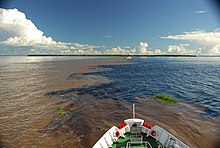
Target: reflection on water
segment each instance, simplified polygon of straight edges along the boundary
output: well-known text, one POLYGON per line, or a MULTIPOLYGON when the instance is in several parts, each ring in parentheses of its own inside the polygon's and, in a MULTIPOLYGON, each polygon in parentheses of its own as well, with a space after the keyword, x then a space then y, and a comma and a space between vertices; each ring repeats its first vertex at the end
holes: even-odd
MULTIPOLYGON (((92 78, 94 79, 89 81, 85 80, 80 81, 74 80, 69 81, 67 77, 70 74, 75 71, 85 71, 90 62, 86 60, 80 62, 74 61, 81 58, 66 57, 58 58, 58 62, 44 62, 47 61, 57 61, 57 58, 53 58, 49 59, 44 57, 18 57, 7 57, 0 56, 0 95, 0 102, 1 106, 0 111, 0 146, 13 147, 16 145, 17 147, 26 146, 34 146, 53 147, 62 142, 62 138, 59 142, 58 137, 50 143, 50 136, 47 136, 47 131, 44 130, 44 126, 46 126, 54 116, 55 108, 60 100, 46 97, 45 94, 50 91, 80 86, 82 85, 96 83, 97 76, 92 78), (70 59, 74 60, 71 62, 67 61, 70 59)), ((105 80, 100 78, 99 80, 103 82, 105 80)))
POLYGON ((128 64, 106 65, 90 68, 86 68, 91 62, 77 62, 72 61, 60 62, 5 62, 5 64, 0 64, 0 98, 1 110, 0 125, 2 144, 8 147, 21 146, 32 147, 30 146, 43 147, 91 147, 110 126, 115 125, 119 125, 125 119, 131 117, 131 106, 135 101, 137 108, 137 116, 152 124, 158 124, 179 138, 191 147, 215 147, 217 141, 219 141, 219 117, 220 109, 219 86, 220 68, 219 59, 195 58, 153 58, 141 59, 132 59, 133 64, 128 64), (177 104, 160 104, 154 101, 151 96, 158 93, 165 93, 182 100, 182 102, 177 104), (54 115, 54 108, 58 106, 65 106, 65 115, 54 115), (95 83, 97 85, 86 85, 95 83))
POLYGON ((1 123, 1 134, 6 143, 10 143, 15 144, 21 138, 26 134, 31 133, 38 129, 30 129, 28 126, 39 119, 44 114, 45 108, 47 108, 49 104, 45 103, 45 105, 40 98, 46 91, 47 82, 50 81, 47 75, 51 68, 46 66, 46 67, 39 63, 39 64, 26 63, 20 64, 14 63, 16 64, 10 64, 0 65, 0 81, 1 85, 0 90, 1 98, 0 96, 1 111, 1 115, 0 119, 1 123))
MULTIPOLYGON (((110 83, 85 87, 77 89, 69 90, 70 91, 78 91, 82 93, 89 94, 102 99, 110 99, 108 98, 130 100, 137 96, 140 97, 151 96, 160 93, 168 94, 184 101, 192 103, 199 104, 206 108, 202 114, 207 117, 219 117, 220 113, 220 80, 219 82, 220 74, 220 59, 201 59, 193 58, 185 59, 187 58, 182 59, 152 58, 145 59, 136 59, 132 61, 137 62, 139 64, 119 65, 108 65, 98 66, 101 68, 111 69, 112 70, 94 72, 92 73, 85 73, 80 75, 76 74, 71 75, 70 78, 77 79, 94 75, 100 75, 113 81, 110 83)), ((65 93, 65 90, 60 92, 54 92, 55 94, 58 93, 65 93)))
POLYGON ((10 64, 25 63, 43 62, 54 61, 60 61, 73 60, 88 59, 92 59, 96 57, 79 56, 75 57, 69 56, 0 56, 0 65, 10 64))

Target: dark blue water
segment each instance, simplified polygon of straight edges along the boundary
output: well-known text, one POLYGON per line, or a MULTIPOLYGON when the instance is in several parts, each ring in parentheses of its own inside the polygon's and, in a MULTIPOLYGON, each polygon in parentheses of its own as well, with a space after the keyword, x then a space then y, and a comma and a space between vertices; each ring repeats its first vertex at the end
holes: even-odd
MULTIPOLYGON (((202 115, 210 117, 219 117, 220 113, 220 58, 135 58, 130 61, 134 64, 112 65, 107 65, 95 67, 96 68, 108 68, 108 70, 104 71, 83 74, 84 76, 89 75, 100 75, 107 78, 111 80, 111 82, 106 84, 99 84, 82 88, 60 91, 62 92, 56 92, 56 94, 65 94, 73 91, 77 91, 81 93, 86 93, 92 95, 101 99, 118 99, 131 100, 135 97, 141 97, 152 96, 159 93, 166 94, 179 99, 185 102, 190 103, 199 104, 206 107, 202 115)), ((77 74, 74 74, 69 77, 77 77, 77 74)))

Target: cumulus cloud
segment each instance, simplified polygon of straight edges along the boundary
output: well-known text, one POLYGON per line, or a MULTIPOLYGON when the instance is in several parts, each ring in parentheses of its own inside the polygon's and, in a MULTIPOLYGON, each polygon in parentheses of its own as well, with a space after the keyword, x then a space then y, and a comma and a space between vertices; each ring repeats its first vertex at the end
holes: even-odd
POLYGON ((19 45, 25 46, 32 45, 30 46, 39 45, 47 46, 49 45, 53 45, 57 44, 51 37, 47 37, 43 35, 43 32, 36 27, 32 22, 32 21, 27 19, 24 13, 21 12, 16 9, 7 9, 9 10, 4 9, 0 9, 0 25, 1 29, 14 34, 14 36, 9 38, 5 41, 3 43, 10 45, 20 46, 19 45))
POLYGON ((179 45, 169 45, 168 48, 168 53, 171 54, 197 54, 201 53, 201 48, 195 49, 189 49, 189 44, 181 44, 179 45))
MULTIPOLYGON (((19 50, 24 50, 19 53, 25 53, 25 52, 29 54, 34 53, 40 54, 41 53, 46 54, 51 53, 76 54, 88 54, 95 55, 99 54, 110 55, 120 55, 137 54, 141 55, 152 54, 167 54, 159 49, 150 49, 147 42, 141 42, 134 48, 127 46, 120 46, 112 48, 105 50, 94 50, 97 48, 102 48, 106 49, 108 47, 102 46, 95 46, 84 44, 74 43, 70 43, 55 41, 52 37, 44 35, 44 32, 37 28, 35 24, 31 20, 27 18, 25 14, 16 9, 4 9, 0 8, 0 33, 4 30, 4 34, 8 34, 8 36, 4 41, 0 41, 0 45, 6 45, 12 47, 14 47, 19 50)), ((212 45, 211 51, 214 53, 220 53, 220 29, 217 29, 213 32, 208 32, 201 30, 190 32, 186 32, 181 35, 172 35, 165 37, 160 38, 167 39, 179 40, 192 41, 196 41, 202 44, 207 44, 212 45)), ((200 53, 201 49, 195 50, 197 49, 189 49, 189 44, 181 44, 179 45, 170 45, 168 48, 168 53, 179 53, 183 54, 188 53, 200 53)), ((105 34, 103 37, 110 38, 113 36, 110 34, 105 34)), ((6 47, 4 50, 6 51, 6 47)))
POLYGON ((130 50, 126 50, 125 48, 121 48, 120 46, 116 47, 115 47, 102 52, 101 53, 105 55, 126 55, 130 53, 130 50))
POLYGON ((68 50, 84 50, 96 48, 96 46, 83 45, 76 43, 66 43, 53 40, 52 37, 48 37, 44 35, 43 31, 39 30, 31 20, 27 19, 25 14, 16 9, 4 9, 0 8, 0 29, 5 31, 6 32, 11 36, 5 40, 0 42, 2 44, 12 46, 26 46, 38 48, 56 49, 60 50, 62 49, 66 49, 65 53, 70 51, 68 50))
POLYGON ((138 51, 134 48, 129 51, 134 54, 135 53, 138 51))
POLYGON ((140 53, 143 54, 147 54, 148 51, 147 50, 148 44, 145 42, 140 42, 139 47, 140 49, 140 53))
POLYGON ((159 49, 155 49, 154 54, 159 55, 159 54, 163 54, 163 52, 159 49))
POLYGON ((218 44, 212 48, 212 53, 220 54, 220 44, 218 44))
POLYGON ((127 46, 121 47, 120 46, 116 47, 106 50, 98 52, 97 52, 98 54, 109 55, 149 55, 158 54, 156 55, 161 54, 166 54, 159 49, 151 50, 147 49, 148 45, 146 42, 140 42, 137 49, 135 48, 131 48, 127 46))
POLYGON ((203 48, 203 53, 213 53, 211 54, 219 53, 220 41, 220 33, 219 29, 218 29, 213 32, 207 32, 204 30, 199 30, 190 32, 186 32, 180 35, 170 35, 165 37, 161 37, 161 38, 166 39, 180 40, 189 41, 195 42, 200 44, 203 45, 204 49, 203 48))
POLYGON ((188 53, 186 49, 187 46, 189 46, 189 44, 181 44, 179 45, 169 45, 168 48, 168 53, 179 53, 177 54, 181 53, 180 54, 188 53))
POLYGON ((139 50, 136 50, 136 54, 145 55, 152 55, 157 54, 155 55, 162 54, 164 53, 159 49, 148 49, 148 43, 146 42, 140 42, 139 46, 139 50))

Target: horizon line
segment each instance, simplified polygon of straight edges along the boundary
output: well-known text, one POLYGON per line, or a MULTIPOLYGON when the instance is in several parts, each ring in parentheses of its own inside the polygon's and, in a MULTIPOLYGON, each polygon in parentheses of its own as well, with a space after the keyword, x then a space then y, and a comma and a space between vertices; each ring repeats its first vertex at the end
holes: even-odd
POLYGON ((133 55, 129 54, 125 55, 127 54, 120 54, 122 55, 116 54, 109 55, 103 54, 96 55, 94 54, 37 54, 21 55, 17 55, 9 54, 7 55, 0 55, 1 56, 105 56, 103 57, 107 56, 111 57, 112 56, 123 57, 127 56, 136 57, 220 57, 220 53, 219 55, 207 54, 197 54, 199 55, 193 54, 160 54, 144 55, 135 54, 133 55))

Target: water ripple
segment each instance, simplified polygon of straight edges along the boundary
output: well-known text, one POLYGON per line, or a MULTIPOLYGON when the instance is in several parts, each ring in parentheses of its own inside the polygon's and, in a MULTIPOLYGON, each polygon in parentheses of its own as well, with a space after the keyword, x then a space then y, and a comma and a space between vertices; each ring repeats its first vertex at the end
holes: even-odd
POLYGON ((107 71, 103 71, 81 74, 77 76, 80 78, 86 77, 93 75, 100 75, 109 79, 113 81, 107 84, 100 84, 92 86, 88 86, 83 88, 64 90, 60 92, 54 92, 49 95, 62 95, 76 91, 82 93, 89 94, 102 99, 106 99, 110 98, 119 99, 130 100, 137 96, 141 97, 153 95, 160 93, 167 94, 187 102, 203 105, 206 109, 204 111, 203 115, 211 117, 219 117, 220 111, 219 107, 220 99, 220 93, 219 91, 220 83, 219 79, 220 75, 220 66, 216 62, 212 62, 211 63, 212 59, 204 61, 198 58, 190 59, 164 58, 138 58, 133 60, 134 64, 122 65, 108 65, 98 66, 98 68, 110 69, 107 71))

